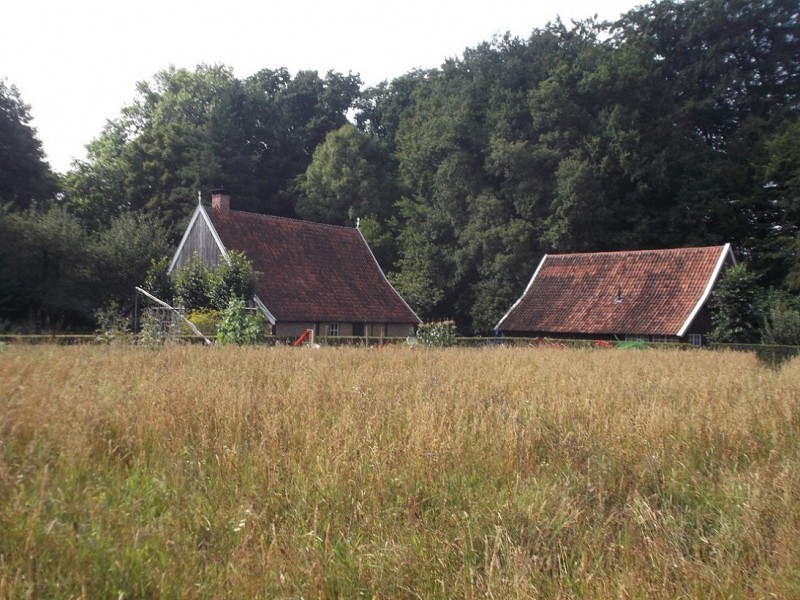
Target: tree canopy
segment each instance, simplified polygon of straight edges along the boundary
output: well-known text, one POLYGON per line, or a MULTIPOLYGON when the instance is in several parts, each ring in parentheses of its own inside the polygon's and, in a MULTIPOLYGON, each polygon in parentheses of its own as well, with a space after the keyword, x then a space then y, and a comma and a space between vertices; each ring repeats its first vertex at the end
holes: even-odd
POLYGON ((56 178, 45 160, 43 149, 35 129, 31 125, 32 117, 29 106, 23 102, 18 89, 4 79, 0 79, 0 206, 13 203, 18 209, 26 209, 33 203, 51 201, 57 190, 56 178))

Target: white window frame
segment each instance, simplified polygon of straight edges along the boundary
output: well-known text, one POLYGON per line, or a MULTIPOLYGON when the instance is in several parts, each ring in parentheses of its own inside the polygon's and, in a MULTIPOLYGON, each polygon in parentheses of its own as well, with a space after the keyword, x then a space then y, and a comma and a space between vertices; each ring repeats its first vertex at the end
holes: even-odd
POLYGON ((333 323, 329 323, 329 336, 332 337, 338 337, 340 334, 340 324, 337 322, 333 323))
POLYGON ((687 339, 688 343, 692 345, 693 347, 698 348, 702 346, 702 334, 694 333, 687 334, 687 339))

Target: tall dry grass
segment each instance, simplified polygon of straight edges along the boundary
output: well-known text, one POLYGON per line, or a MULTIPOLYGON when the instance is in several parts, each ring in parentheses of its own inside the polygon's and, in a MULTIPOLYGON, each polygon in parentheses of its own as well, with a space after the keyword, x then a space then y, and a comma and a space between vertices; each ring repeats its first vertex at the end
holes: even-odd
POLYGON ((523 349, 458 350, 266 349, 175 347, 154 351, 130 347, 11 347, 0 353, 0 597, 239 597, 532 597, 800 597, 800 358, 773 370, 745 353, 523 349))

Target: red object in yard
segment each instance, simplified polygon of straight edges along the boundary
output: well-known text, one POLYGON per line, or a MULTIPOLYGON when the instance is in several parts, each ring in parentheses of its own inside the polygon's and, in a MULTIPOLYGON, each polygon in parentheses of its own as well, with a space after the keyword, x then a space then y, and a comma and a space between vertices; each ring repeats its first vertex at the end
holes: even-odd
POLYGON ((295 341, 292 346, 297 346, 301 345, 305 341, 311 342, 313 338, 313 329, 306 329, 295 341))

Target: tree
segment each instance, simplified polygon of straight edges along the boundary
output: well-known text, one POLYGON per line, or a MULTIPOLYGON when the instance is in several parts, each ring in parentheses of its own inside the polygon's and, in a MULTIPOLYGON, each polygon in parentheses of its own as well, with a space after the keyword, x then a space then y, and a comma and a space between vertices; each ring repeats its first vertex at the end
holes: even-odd
POLYGON ((138 83, 134 100, 114 119, 109 121, 100 136, 88 145, 88 159, 77 163, 65 179, 65 203, 92 231, 105 226, 122 210, 144 211, 147 215, 164 219, 167 226, 179 230, 195 205, 198 192, 223 186, 236 192, 237 209, 294 217, 296 179, 308 168, 314 149, 327 135, 347 122, 346 115, 359 93, 359 77, 330 72, 322 79, 313 71, 298 73, 294 80, 284 68, 277 71, 264 70, 240 82, 228 67, 201 65, 193 70, 171 68, 157 73, 152 80, 138 83))
POLYGON ((762 293, 757 283, 757 276, 743 262, 725 270, 710 297, 712 329, 708 336, 715 342, 728 343, 755 343, 759 341, 759 329, 758 304, 762 293))
POLYGON ((339 225, 354 224, 357 217, 371 216, 379 221, 387 218, 391 213, 392 205, 398 198, 396 185, 385 169, 388 159, 370 137, 362 133, 352 125, 344 125, 326 136, 325 141, 315 148, 312 160, 305 173, 300 186, 303 192, 296 205, 296 211, 302 218, 313 221, 339 225))
POLYGON ((39 209, 32 207, 22 212, 12 212, 6 207, 0 207, 0 317, 16 322, 22 322, 37 330, 59 329, 77 323, 90 322, 93 309, 97 300, 89 290, 90 270, 88 255, 89 239, 79 222, 62 208, 39 209))
POLYGON ((7 79, 0 79, 0 205, 13 204, 16 209, 26 209, 33 203, 40 203, 52 200, 57 192, 56 179, 46 161, 42 146, 31 123, 32 118, 29 106, 23 102, 16 87, 7 83, 7 79))
POLYGON ((89 248, 93 268, 92 285, 93 295, 102 301, 103 306, 113 303, 123 312, 132 311, 135 295, 135 286, 144 283, 153 262, 170 251, 169 233, 160 220, 137 213, 124 212, 113 219, 107 228, 101 230, 92 236, 89 248))

